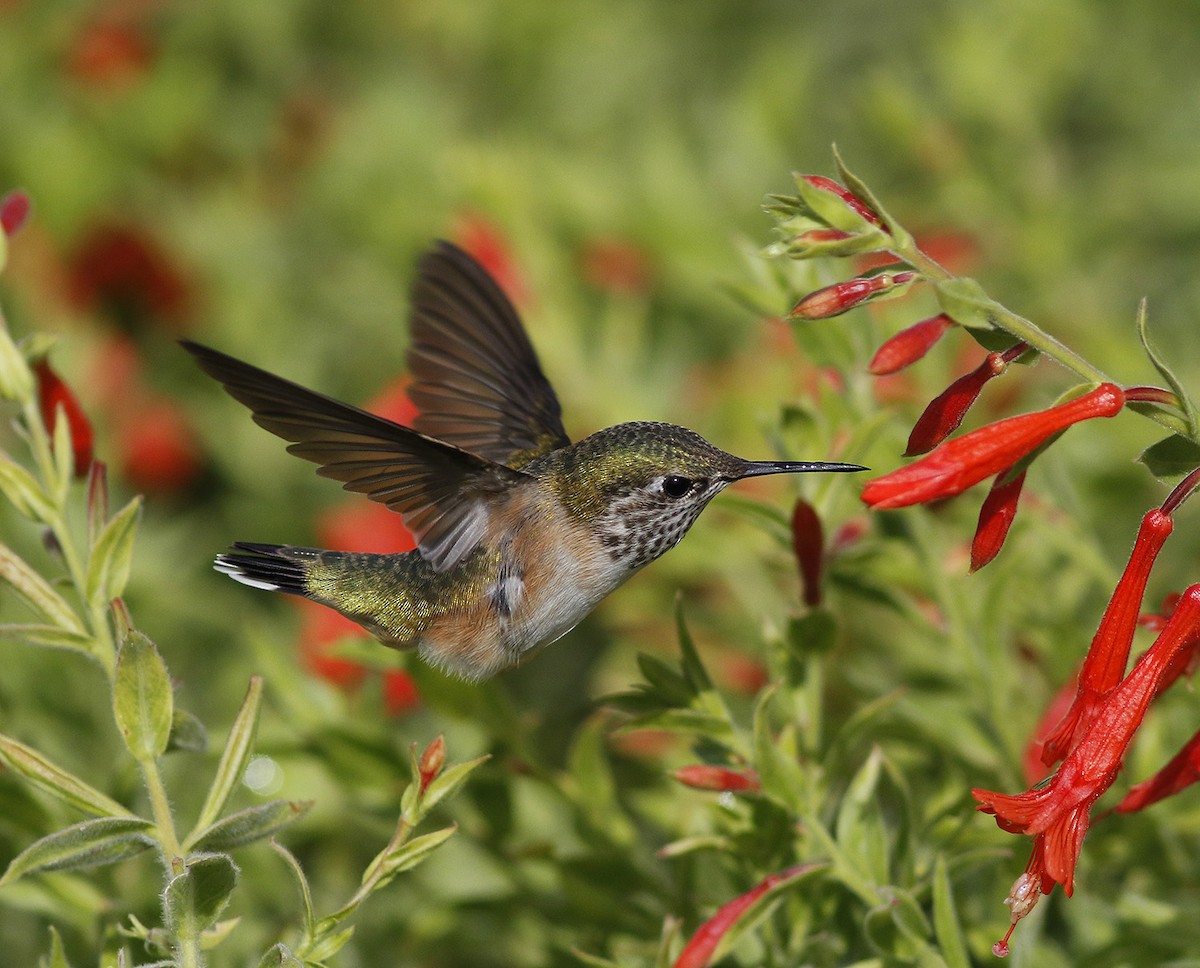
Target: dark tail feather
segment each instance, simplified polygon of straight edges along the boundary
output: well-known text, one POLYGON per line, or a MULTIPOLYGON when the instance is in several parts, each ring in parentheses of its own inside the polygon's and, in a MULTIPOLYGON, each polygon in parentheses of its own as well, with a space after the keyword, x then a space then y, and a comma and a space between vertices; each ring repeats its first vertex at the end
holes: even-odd
POLYGON ((300 548, 291 546, 242 542, 235 542, 233 547, 244 554, 229 553, 218 555, 214 565, 214 569, 245 585, 266 590, 283 592, 307 597, 309 593, 306 583, 306 558, 314 557, 319 553, 316 549, 300 548))

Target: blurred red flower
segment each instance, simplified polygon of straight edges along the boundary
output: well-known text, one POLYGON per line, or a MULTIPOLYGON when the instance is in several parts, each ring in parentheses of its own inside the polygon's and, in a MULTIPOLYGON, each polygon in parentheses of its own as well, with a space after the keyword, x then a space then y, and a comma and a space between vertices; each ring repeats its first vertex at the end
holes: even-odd
POLYGON ((589 239, 584 245, 580 254, 581 273, 585 281, 601 291, 617 295, 642 295, 651 288, 652 274, 647 253, 630 242, 616 238, 602 238, 589 239))
POLYGON ((179 327, 189 316, 194 297, 191 285, 173 258, 140 228, 118 223, 99 223, 83 236, 68 259, 67 294, 78 310, 86 312, 98 311, 108 314, 124 326, 135 328, 163 321, 179 327))
POLYGON ((68 54, 67 67, 69 74, 88 87, 114 92, 124 89, 143 75, 154 59, 155 50, 148 34, 140 25, 112 20, 98 20, 87 23, 75 37, 68 54))
POLYGON ((87 476, 93 460, 94 432, 91 424, 73 391, 51 367, 45 358, 33 362, 33 369, 37 382, 39 405, 42 421, 49 433, 53 436, 60 412, 65 416, 70 434, 73 453, 73 472, 75 477, 82 478, 87 476))
POLYGON ((514 257, 510 242, 495 224, 481 215, 471 213, 459 216, 453 235, 458 245, 478 262, 499 285, 515 306, 522 307, 527 306, 530 296, 530 289, 514 257))

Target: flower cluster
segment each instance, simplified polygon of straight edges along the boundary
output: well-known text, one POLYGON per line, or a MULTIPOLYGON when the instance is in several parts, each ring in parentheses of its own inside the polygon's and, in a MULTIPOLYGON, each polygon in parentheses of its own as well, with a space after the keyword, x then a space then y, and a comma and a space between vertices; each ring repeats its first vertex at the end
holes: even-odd
MULTIPOLYGON (((930 282, 943 311, 902 330, 879 347, 868 368, 873 375, 892 374, 918 361, 951 329, 968 330, 991 350, 980 364, 954 381, 928 405, 911 431, 905 456, 925 456, 866 483, 861 499, 872 509, 884 510, 943 501, 991 478, 971 547, 971 570, 982 568, 999 553, 1015 516, 1029 464, 1075 424, 1115 416, 1127 408, 1150 415, 1177 431, 1163 445, 1191 444, 1180 452, 1193 454, 1200 421, 1180 385, 1146 340, 1144 310, 1137 325, 1148 358, 1170 387, 1121 387, 1038 328, 989 300, 971 280, 956 279, 931 258, 843 171, 854 192, 824 178, 801 177, 799 198, 775 200, 787 238, 774 246, 774 254, 797 258, 830 255, 869 258, 874 269, 801 297, 789 314, 792 319, 816 321, 930 282), (1018 360, 1028 360, 1046 354, 1086 379, 1088 384, 1048 408, 998 420, 958 437, 952 436, 985 387, 1018 360)), ((1172 515, 1200 483, 1200 469, 1156 464, 1152 447, 1142 461, 1162 476, 1187 474, 1162 505, 1145 514, 1130 560, 1115 589, 1077 677, 1052 701, 1025 762, 1032 788, 1016 796, 975 788, 978 810, 994 815, 1001 829, 1034 838, 1030 860, 1006 900, 1011 914, 1009 931, 992 949, 1003 957, 1013 928, 1056 884, 1072 894, 1077 861, 1096 801, 1110 789, 1122 769, 1124 757, 1154 699, 1197 664, 1200 653, 1200 583, 1167 600, 1159 614, 1140 614, 1153 564, 1174 526, 1172 515), (1127 669, 1138 624, 1156 631, 1154 643, 1127 669), (1037 783, 1040 772, 1057 765, 1056 773, 1037 783)), ((1112 813, 1137 811, 1200 780, 1200 731, 1161 771, 1130 789, 1112 813)))

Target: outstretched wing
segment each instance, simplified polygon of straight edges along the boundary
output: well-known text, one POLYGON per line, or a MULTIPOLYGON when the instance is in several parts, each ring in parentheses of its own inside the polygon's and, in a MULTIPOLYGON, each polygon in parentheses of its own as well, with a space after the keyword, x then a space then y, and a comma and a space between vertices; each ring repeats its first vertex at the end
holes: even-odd
POLYGON ((490 275, 467 253, 443 240, 421 258, 412 294, 408 364, 414 381, 408 392, 419 413, 413 424, 419 431, 514 469, 570 442, 561 423, 561 409, 513 306, 490 275))
POLYGON ((342 482, 345 489, 360 492, 400 513, 417 540, 421 555, 441 572, 463 560, 476 546, 487 530, 489 501, 527 478, 524 474, 306 388, 207 347, 185 340, 183 344, 205 371, 221 383, 231 395, 250 409, 257 424, 291 443, 288 451, 320 465, 319 474, 342 482))

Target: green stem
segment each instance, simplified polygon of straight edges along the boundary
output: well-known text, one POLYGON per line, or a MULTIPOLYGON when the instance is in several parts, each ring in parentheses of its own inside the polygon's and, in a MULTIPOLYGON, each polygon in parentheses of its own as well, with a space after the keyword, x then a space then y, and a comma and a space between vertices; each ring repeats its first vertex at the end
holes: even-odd
MULTIPOLYGON (((158 838, 163 855, 168 880, 182 873, 184 868, 184 856, 175 826, 168 796, 158 766, 157 759, 139 761, 150 802, 158 838)), ((174 940, 180 968, 202 968, 203 962, 199 936, 193 934, 190 927, 195 922, 192 917, 180 919, 180 924, 188 926, 183 932, 176 930, 174 940)))
MULTIPOLYGON (((1114 382, 1108 375, 1064 344, 1028 320, 991 299, 989 308, 992 319, 997 326, 1044 355, 1092 383, 1114 382)), ((915 268, 929 280, 948 281, 956 277, 914 245, 894 248, 892 253, 915 268)))

